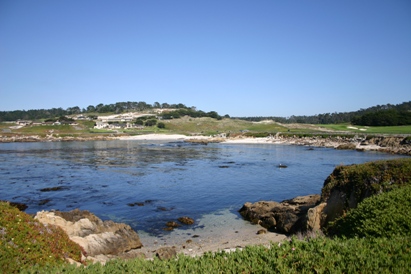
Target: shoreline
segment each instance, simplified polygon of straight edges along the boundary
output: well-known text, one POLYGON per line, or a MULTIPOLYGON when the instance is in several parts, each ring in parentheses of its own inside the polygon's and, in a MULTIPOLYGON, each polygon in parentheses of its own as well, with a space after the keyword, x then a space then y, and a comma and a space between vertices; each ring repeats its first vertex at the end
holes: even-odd
POLYGON ((411 139, 403 136, 389 135, 378 135, 366 137, 344 137, 344 135, 340 135, 318 136, 314 135, 305 137, 296 135, 292 136, 290 135, 286 136, 278 134, 274 136, 264 137, 251 137, 243 136, 229 137, 197 136, 190 136, 179 134, 154 133, 152 134, 146 134, 130 136, 126 135, 114 136, 116 135, 104 136, 101 135, 89 137, 84 136, 70 137, 56 137, 51 135, 46 137, 41 137, 37 135, 17 136, 8 137, 0 135, 0 143, 29 142, 70 142, 77 141, 81 142, 88 141, 137 140, 156 141, 180 141, 203 144, 214 143, 239 144, 272 144, 295 145, 313 147, 324 147, 338 149, 342 149, 364 151, 376 151, 386 153, 411 156, 411 139))
POLYGON ((207 252, 218 252, 222 251, 229 252, 244 248, 250 245, 263 245, 268 246, 272 243, 280 242, 288 238, 286 235, 278 233, 266 231, 262 226, 253 224, 239 217, 228 210, 223 210, 218 212, 208 214, 199 220, 196 220, 196 225, 192 228, 176 229, 161 236, 152 236, 138 230, 139 238, 143 244, 143 248, 133 251, 137 253, 143 253, 148 260, 156 256, 156 250, 165 247, 171 247, 175 249, 177 254, 182 254, 193 257, 200 256, 207 252))

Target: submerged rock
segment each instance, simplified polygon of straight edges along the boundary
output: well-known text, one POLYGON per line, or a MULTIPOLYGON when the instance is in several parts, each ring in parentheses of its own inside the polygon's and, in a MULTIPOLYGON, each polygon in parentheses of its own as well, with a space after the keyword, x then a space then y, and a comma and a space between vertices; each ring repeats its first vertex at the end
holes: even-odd
POLYGON ((59 226, 67 233, 71 240, 77 243, 84 248, 88 255, 92 256, 105 255, 112 255, 119 256, 128 251, 142 247, 138 234, 128 225, 121 223, 116 223, 112 221, 103 221, 93 214, 88 211, 75 209, 69 212, 65 212, 55 211, 51 212, 45 211, 38 212, 35 217, 37 219, 44 224, 50 224, 59 226))
POLYGON ((192 218, 186 216, 178 218, 178 221, 186 225, 191 225, 195 223, 195 222, 192 218))
POLYGON ((56 186, 58 187, 54 187, 44 188, 40 189, 41 192, 45 192, 58 191, 67 190, 70 188, 66 186, 56 186))

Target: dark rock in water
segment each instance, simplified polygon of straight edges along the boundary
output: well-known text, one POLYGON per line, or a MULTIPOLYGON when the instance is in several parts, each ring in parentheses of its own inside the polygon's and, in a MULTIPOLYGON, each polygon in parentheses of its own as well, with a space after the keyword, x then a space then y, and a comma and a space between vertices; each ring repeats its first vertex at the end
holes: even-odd
POLYGON ((170 221, 166 223, 166 226, 169 227, 176 228, 181 226, 181 225, 174 221, 170 221))
POLYGON ((306 196, 300 196, 289 200, 285 200, 280 203, 271 201, 272 202, 262 201, 253 204, 251 203, 246 203, 239 211, 244 218, 256 224, 259 224, 267 229, 282 233, 292 233, 306 230, 306 216, 309 209, 314 207, 320 202, 320 195, 310 195, 306 196))
POLYGON ((174 227, 164 227, 163 230, 166 231, 173 231, 174 229, 174 227))
POLYGON ((229 166, 225 165, 220 165, 219 168, 229 168, 229 166))
POLYGON ((40 200, 38 204, 40 206, 44 205, 50 202, 52 200, 48 199, 42 199, 44 200, 40 200))
POLYGON ((156 256, 161 260, 166 260, 171 259, 176 257, 177 253, 175 248, 171 247, 163 247, 157 250, 156 251, 156 256))
POLYGON ((51 212, 44 211, 38 212, 35 218, 44 224, 50 224, 59 226, 67 233, 70 239, 82 246, 89 256, 102 255, 119 255, 131 250, 142 247, 138 234, 128 225, 121 223, 115 223, 112 221, 104 221, 88 211, 76 209, 68 212, 55 211, 51 212))
POLYGON ((186 225, 190 225, 194 224, 195 221, 192 218, 184 216, 185 217, 182 217, 178 218, 178 221, 186 225))
POLYGON ((132 207, 135 206, 144 206, 144 202, 136 202, 134 203, 128 203, 127 205, 132 207))
POLYGON ((41 192, 59 191, 65 190, 69 189, 69 187, 63 186, 59 186, 57 187, 53 187, 40 189, 41 192))
POLYGON ((278 167, 279 168, 287 168, 288 166, 283 164, 279 164, 278 167))
POLYGON ((6 202, 10 204, 10 206, 14 207, 20 210, 21 211, 23 211, 27 209, 29 207, 26 204, 17 202, 12 202, 8 201, 0 200, 0 202, 6 202))

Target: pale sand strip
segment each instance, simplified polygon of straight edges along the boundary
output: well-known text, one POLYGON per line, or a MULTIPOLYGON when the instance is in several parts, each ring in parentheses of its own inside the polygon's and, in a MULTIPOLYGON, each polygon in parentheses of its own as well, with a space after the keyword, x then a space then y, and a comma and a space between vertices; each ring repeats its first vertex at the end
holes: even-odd
POLYGON ((156 249, 167 246, 172 246, 176 249, 177 253, 182 253, 189 256, 197 256, 201 255, 205 252, 230 251, 250 245, 269 245, 274 242, 276 245, 287 238, 285 235, 271 232, 267 232, 262 234, 256 234, 260 230, 266 230, 259 225, 254 225, 249 222, 244 220, 228 210, 223 210, 216 213, 211 213, 196 221, 196 228, 180 229, 170 232, 165 232, 163 236, 159 237, 152 236, 139 232, 140 238, 144 246, 139 252, 144 252, 147 258, 152 258, 156 249))
MULTIPOLYGON (((144 135, 128 136, 122 136, 117 138, 120 140, 154 140, 152 141, 159 140, 168 140, 175 141, 182 140, 180 141, 197 139, 198 140, 210 140, 217 139, 213 137, 203 136, 189 136, 178 134, 142 134, 144 135)), ((223 143, 264 143, 273 142, 272 138, 266 137, 268 138, 242 138, 234 139, 226 138, 223 143)), ((219 139, 221 140, 221 138, 217 138, 219 139)))

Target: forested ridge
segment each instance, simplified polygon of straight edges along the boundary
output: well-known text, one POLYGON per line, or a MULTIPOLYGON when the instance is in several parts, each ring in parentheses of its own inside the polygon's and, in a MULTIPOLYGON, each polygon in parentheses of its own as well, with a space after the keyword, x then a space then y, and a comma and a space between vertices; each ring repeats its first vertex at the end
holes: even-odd
POLYGON ((177 104, 172 104, 155 102, 153 105, 142 101, 134 102, 127 101, 129 102, 118 102, 114 104, 103 104, 101 103, 95 106, 90 105, 86 108, 81 108, 77 106, 65 109, 61 108, 43 109, 22 110, 6 111, 0 111, 0 121, 32 120, 52 118, 59 117, 67 115, 84 114, 109 113, 113 113, 118 114, 126 112, 148 111, 154 109, 195 109, 195 107, 188 107, 181 103, 177 104))
POLYGON ((388 126, 411 125, 411 101, 405 102, 395 105, 390 104, 373 106, 369 108, 351 112, 343 112, 327 113, 309 116, 301 116, 279 117, 268 116, 248 117, 236 117, 234 118, 252 121, 273 120, 282 123, 292 123, 315 124, 327 124, 350 123, 355 125, 370 126, 388 126))
MULTIPOLYGON (((326 124, 351 123, 355 125, 370 126, 388 126, 411 125, 411 101, 395 105, 391 104, 379 105, 351 112, 343 112, 327 113, 309 116, 294 116, 287 117, 265 116, 243 117, 235 117, 233 118, 251 121, 273 120, 282 123, 326 124)), ((124 112, 147 111, 154 109, 174 109, 170 112, 162 114, 165 119, 176 118, 186 115, 193 117, 210 117, 218 119, 222 118, 216 111, 204 112, 193 107, 188 107, 182 103, 176 104, 172 104, 155 102, 153 105, 142 101, 136 102, 127 102, 118 102, 114 104, 99 104, 95 106, 90 105, 86 108, 81 108, 77 106, 65 109, 61 108, 24 110, 6 111, 0 111, 0 121, 33 120, 53 118, 67 115, 80 114, 113 113, 119 114, 124 112)), ((228 118, 229 114, 224 116, 228 118)))

